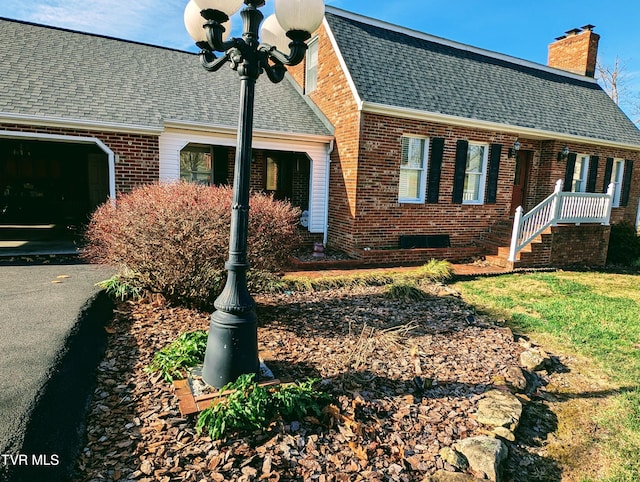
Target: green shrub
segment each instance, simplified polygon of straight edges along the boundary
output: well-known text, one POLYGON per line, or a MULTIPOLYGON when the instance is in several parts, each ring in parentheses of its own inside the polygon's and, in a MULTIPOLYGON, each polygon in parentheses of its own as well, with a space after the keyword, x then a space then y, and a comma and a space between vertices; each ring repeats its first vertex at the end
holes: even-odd
POLYGON ((638 237, 635 227, 629 223, 618 223, 611 226, 611 232, 607 257, 607 264, 631 266, 635 265, 640 258, 640 237, 638 237))
POLYGON ((329 395, 314 388, 319 380, 311 379, 301 383, 289 385, 281 385, 274 387, 265 387, 258 385, 253 374, 246 374, 240 376, 237 380, 222 387, 220 391, 229 391, 229 394, 200 413, 196 427, 199 435, 205 428, 210 437, 215 440, 222 438, 226 433, 245 432, 268 429, 273 422, 278 419, 288 422, 301 419, 309 415, 320 416, 323 408, 332 400, 329 395))
POLYGON ((182 333, 176 340, 169 345, 155 353, 154 357, 150 365, 145 370, 151 372, 159 371, 165 380, 170 383, 175 379, 182 379, 184 370, 195 366, 203 362, 205 356, 208 337, 208 332, 199 329, 198 331, 182 333))
MULTIPOLYGON (((230 187, 210 187, 187 183, 145 185, 119 197, 115 203, 107 202, 96 210, 87 229, 84 257, 90 261, 112 265, 127 275, 127 283, 132 287, 162 295, 174 304, 209 310, 224 284, 226 274, 224 267, 228 254, 232 193, 230 187)), ((276 272, 284 267, 290 253, 300 245, 300 239, 296 227, 299 217, 299 210, 288 203, 274 200, 272 196, 255 192, 251 196, 247 257, 252 267, 257 270, 276 272)))
POLYGON ((421 301, 427 299, 428 295, 413 281, 397 281, 389 285, 385 294, 387 298, 409 302, 414 301, 421 301))

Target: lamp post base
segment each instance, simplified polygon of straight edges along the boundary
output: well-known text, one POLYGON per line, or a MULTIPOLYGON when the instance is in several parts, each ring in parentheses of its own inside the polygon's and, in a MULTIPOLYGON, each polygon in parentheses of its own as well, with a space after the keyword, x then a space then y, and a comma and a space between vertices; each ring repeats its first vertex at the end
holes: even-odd
POLYGON ((228 383, 235 381, 241 374, 255 373, 257 382, 259 371, 258 346, 257 339, 257 318, 254 310, 238 314, 229 313, 219 310, 212 313, 208 339, 202 374, 203 379, 207 384, 219 389, 228 383))

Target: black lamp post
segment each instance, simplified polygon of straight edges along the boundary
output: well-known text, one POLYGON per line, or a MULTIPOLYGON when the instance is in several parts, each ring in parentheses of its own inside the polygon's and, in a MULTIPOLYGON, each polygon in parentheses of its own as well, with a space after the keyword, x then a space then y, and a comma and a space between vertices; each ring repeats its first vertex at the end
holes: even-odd
POLYGON ((255 82, 263 71, 273 83, 280 82, 284 77, 287 65, 297 65, 303 60, 307 47, 305 42, 320 25, 324 16, 324 0, 275 0, 275 14, 266 19, 261 32, 262 39, 270 43, 260 43, 258 31, 264 17, 258 8, 264 5, 264 0, 244 0, 245 8, 240 12, 243 22, 242 38, 225 39, 229 29, 229 19, 242 5, 242 0, 191 0, 185 10, 185 25, 201 51, 200 56, 203 67, 209 71, 217 71, 227 62, 238 72, 241 82, 240 109, 234 174, 229 257, 225 266, 228 273, 225 287, 215 302, 216 311, 212 315, 202 375, 205 382, 217 388, 235 380, 239 375, 259 372, 257 337, 257 319, 252 298, 247 287, 246 273, 249 266, 247 259, 247 243, 249 216, 249 198, 255 82), (214 52, 223 53, 218 58, 214 52))

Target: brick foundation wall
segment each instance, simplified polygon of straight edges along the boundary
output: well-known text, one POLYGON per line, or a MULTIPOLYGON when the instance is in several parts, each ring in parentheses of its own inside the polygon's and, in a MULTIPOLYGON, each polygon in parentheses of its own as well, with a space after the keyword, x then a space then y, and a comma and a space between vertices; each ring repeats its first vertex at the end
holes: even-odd
POLYGON ((578 226, 563 225, 552 228, 552 234, 553 238, 550 256, 550 265, 556 267, 563 267, 575 265, 579 265, 595 267, 600 267, 606 265, 607 252, 611 228, 610 226, 596 225, 582 225, 578 226))

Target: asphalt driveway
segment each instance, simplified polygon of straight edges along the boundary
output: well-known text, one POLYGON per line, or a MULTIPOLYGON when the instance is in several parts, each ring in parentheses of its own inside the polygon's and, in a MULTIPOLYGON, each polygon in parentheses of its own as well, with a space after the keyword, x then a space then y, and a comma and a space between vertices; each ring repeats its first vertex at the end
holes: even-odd
POLYGON ((103 354, 106 341, 104 325, 112 315, 111 302, 94 284, 112 275, 109 269, 85 264, 0 266, 0 480, 22 481, 41 480, 55 481, 64 479, 81 446, 84 420, 89 397, 93 389, 94 372, 103 354))

